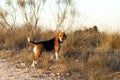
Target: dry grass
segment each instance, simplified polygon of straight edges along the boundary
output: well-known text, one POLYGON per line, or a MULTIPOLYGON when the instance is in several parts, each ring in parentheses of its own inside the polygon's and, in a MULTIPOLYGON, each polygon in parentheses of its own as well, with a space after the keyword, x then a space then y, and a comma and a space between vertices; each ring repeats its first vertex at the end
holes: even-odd
MULTIPOLYGON (((67 39, 63 44, 63 46, 60 52, 60 60, 58 61, 57 62, 54 58, 52 62, 49 62, 50 54, 45 52, 40 59, 37 68, 40 68, 46 70, 51 70, 52 72, 59 73, 62 75, 68 73, 69 73, 69 76, 65 78, 68 80, 76 80, 80 79, 89 80, 111 80, 115 79, 108 76, 113 73, 120 72, 120 37, 118 33, 111 34, 101 33, 93 30, 93 31, 88 29, 83 31, 79 30, 75 32, 71 33, 67 33, 67 39)), ((29 35, 29 33, 24 30, 26 29, 22 28, 18 28, 12 32, 0 30, 0 50, 1 48, 0 54, 0 58, 6 58, 11 61, 17 63, 24 63, 29 66, 32 62, 32 48, 33 46, 28 43, 27 42, 27 38, 29 35)), ((51 31, 49 32, 41 32, 37 31, 39 32, 34 32, 33 35, 32 39, 36 40, 46 40, 52 38, 55 34, 55 33, 51 31)))

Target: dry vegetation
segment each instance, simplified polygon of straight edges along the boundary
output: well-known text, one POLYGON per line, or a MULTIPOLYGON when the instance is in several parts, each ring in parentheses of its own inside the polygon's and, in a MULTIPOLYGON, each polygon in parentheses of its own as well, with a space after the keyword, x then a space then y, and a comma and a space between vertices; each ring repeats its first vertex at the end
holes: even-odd
MULTIPOLYGON (((67 33, 67 39, 63 44, 62 50, 60 52, 60 59, 59 61, 53 60, 53 62, 49 62, 49 55, 51 54, 48 54, 45 52, 39 62, 39 65, 36 67, 38 68, 46 70, 49 70, 56 73, 60 73, 62 77, 64 74, 67 75, 66 80, 77 80, 81 79, 86 80, 117 80, 117 77, 119 77, 120 67, 120 37, 118 33, 111 34, 101 33, 98 31, 96 26, 95 26, 92 28, 83 30, 79 30, 71 33, 67 33)), ((27 38, 29 35, 25 28, 20 27, 22 28, 17 28, 11 31, 7 30, 0 29, 0 50, 1 48, 0 54, 0 58, 4 58, 13 62, 16 64, 21 63, 25 63, 27 67, 28 66, 31 64, 32 60, 32 47, 34 47, 27 42, 27 38)), ((54 32, 50 31, 46 32, 42 32, 38 30, 34 30, 36 31, 33 31, 32 39, 37 40, 46 40, 52 38, 55 34, 54 32)))
MULTIPOLYGON (((49 54, 45 52, 44 53, 40 59, 38 66, 37 64, 37 69, 47 70, 51 71, 55 73, 60 73, 61 78, 62 77, 67 77, 64 79, 69 80, 116 80, 120 80, 120 34, 118 33, 109 34, 102 32, 102 33, 98 30, 96 26, 93 27, 88 29, 82 30, 78 30, 74 32, 67 33, 67 39, 63 44, 63 46, 60 52, 60 57, 59 61, 54 60, 51 62, 47 61, 49 60, 49 54)), ((37 41, 42 40, 47 40, 53 37, 54 37, 56 32, 52 31, 41 31, 38 26, 40 26, 38 24, 41 18, 40 15, 42 11, 44 8, 45 2, 48 0, 17 0, 16 2, 16 6, 14 6, 13 1, 14 0, 6 0, 6 4, 9 8, 10 9, 6 10, 0 6, 0 58, 4 58, 14 63, 19 67, 17 64, 21 64, 24 63, 28 68, 32 62, 32 53, 33 55, 32 48, 33 46, 27 42, 27 37, 30 36, 33 40, 37 41), (19 27, 17 27, 17 9, 19 9, 21 14, 24 22, 23 26, 19 27), (11 20, 13 23, 11 26, 9 21, 7 21, 7 16, 11 16, 11 20), (31 10, 27 12, 28 8, 31 10)), ((59 12, 53 13, 55 20, 51 22, 54 23, 55 21, 56 29, 63 28, 62 25, 66 25, 67 20, 69 20, 67 24, 69 30, 72 27, 74 23, 75 17, 79 17, 75 9, 74 5, 73 0, 56 0, 56 5, 57 5, 56 9, 59 12)))

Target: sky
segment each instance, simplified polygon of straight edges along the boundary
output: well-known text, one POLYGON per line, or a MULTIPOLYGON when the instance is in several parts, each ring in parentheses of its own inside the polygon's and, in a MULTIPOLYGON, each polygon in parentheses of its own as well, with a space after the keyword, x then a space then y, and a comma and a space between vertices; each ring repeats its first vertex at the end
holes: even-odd
POLYGON ((78 11, 80 11, 81 16, 79 20, 80 20, 80 23, 86 26, 92 26, 97 25, 100 30, 112 32, 120 31, 120 14, 119 16, 120 12, 120 0, 76 0, 77 8, 78 11), (87 15, 87 18, 86 16, 84 20, 84 15, 87 15))
MULTIPOLYGON (((75 29, 79 29, 85 27, 91 27, 95 25, 99 27, 97 28, 101 31, 112 32, 119 32, 120 30, 120 0, 73 0, 75 4, 75 8, 79 14, 79 17, 76 17, 75 21, 75 25, 72 27, 75 29)), ((55 10, 55 3, 54 1, 56 0, 47 0, 47 2, 41 15, 39 15, 43 17, 41 19, 40 23, 41 22, 43 26, 53 26, 48 28, 56 29, 55 28, 55 23, 53 19, 54 19, 51 10, 54 12, 55 10)), ((4 7, 5 5, 3 1, 5 0, 0 0, 2 6, 4 7)), ((18 16, 18 20, 16 20, 20 23, 22 23, 19 17, 18 16)))

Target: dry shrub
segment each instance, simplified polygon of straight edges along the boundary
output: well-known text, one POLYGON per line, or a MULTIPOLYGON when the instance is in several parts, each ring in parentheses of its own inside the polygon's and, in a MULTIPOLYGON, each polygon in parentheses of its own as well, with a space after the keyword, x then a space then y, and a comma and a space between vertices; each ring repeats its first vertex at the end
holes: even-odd
POLYGON ((65 73, 66 69, 67 69, 68 65, 67 61, 65 60, 63 56, 59 55, 59 59, 60 60, 56 61, 55 56, 52 61, 48 61, 50 60, 50 55, 52 54, 44 54, 43 53, 42 58, 40 63, 42 64, 38 65, 44 69, 47 69, 53 72, 54 73, 61 73, 61 74, 65 73))
POLYGON ((28 35, 25 30, 24 30, 21 28, 17 28, 17 29, 12 30, 14 31, 5 30, 4 32, 4 29, 1 33, 3 34, 0 34, 1 35, 0 42, 2 43, 0 43, 3 48, 6 49, 21 49, 25 47, 26 45, 27 39, 26 39, 28 35))
POLYGON ((78 50, 84 47, 90 48, 91 47, 96 47, 100 46, 100 39, 101 41, 100 37, 100 33, 98 32, 91 31, 87 30, 89 31, 79 30, 72 33, 68 33, 67 35, 67 38, 64 45, 63 46, 63 51, 67 51, 72 50, 70 51, 74 50, 78 50))
POLYGON ((101 36, 101 45, 100 43, 101 47, 111 49, 119 49, 120 47, 120 42, 119 44, 120 40, 120 36, 119 33, 115 33, 111 34, 102 33, 101 36))
POLYGON ((88 65, 92 67, 93 68, 104 66, 103 65, 104 60, 103 62, 104 59, 104 55, 103 57, 102 54, 94 53, 94 55, 91 55, 88 59, 88 65))
POLYGON ((40 68, 47 70, 49 67, 50 66, 49 61, 50 57, 49 54, 48 54, 45 52, 43 52, 38 61, 37 67, 40 68))
POLYGON ((111 72, 115 72, 120 71, 120 59, 119 61, 120 57, 120 51, 118 50, 110 50, 106 52, 108 53, 104 56, 106 56, 105 65, 107 67, 110 73, 111 72))
POLYGON ((0 53, 0 58, 6 59, 14 63, 24 63, 29 65, 32 64, 32 54, 28 52, 28 51, 24 49, 24 50, 21 51, 21 52, 14 50, 2 50, 0 53))
POLYGON ((18 34, 20 35, 17 35, 13 37, 12 36, 10 37, 11 36, 7 37, 7 39, 5 41, 4 47, 10 49, 21 49, 25 47, 27 40, 26 41, 26 36, 23 36, 22 34, 18 34))
POLYGON ((81 50, 74 52, 76 51, 72 52, 69 52, 65 54, 65 58, 67 61, 69 65, 69 66, 66 71, 71 73, 71 75, 68 79, 74 80, 75 79, 80 79, 81 75, 85 75, 83 77, 83 79, 90 80, 106 80, 110 79, 108 75, 111 73, 119 72, 120 70, 120 62, 119 58, 120 58, 119 50, 114 50, 99 48, 86 48, 84 52, 84 49, 82 48, 81 50), (78 77, 78 74, 82 74, 80 75, 78 77))
POLYGON ((110 42, 111 40, 110 44, 113 49, 119 49, 120 47, 120 35, 118 33, 114 33, 112 36, 110 42))
MULTIPOLYGON (((50 61, 49 63, 50 54, 44 54, 43 52, 42 58, 41 56, 38 64, 38 68, 46 69, 50 70, 49 69, 53 72, 57 73, 58 72, 62 74, 63 73, 68 73, 70 74, 68 78, 66 79, 71 80, 77 80, 83 78, 81 79, 92 80, 107 80, 109 79, 108 74, 120 71, 120 49, 119 51, 120 45, 120 37, 118 33, 110 34, 102 33, 94 31, 88 30, 84 31, 78 30, 78 31, 70 33, 67 33, 67 39, 63 42, 63 46, 61 50, 60 49, 60 53, 62 53, 59 59, 59 61, 56 61, 54 58, 52 64, 50 61)), ((0 30, 0 49, 9 49, 7 50, 2 50, 0 53, 0 57, 3 58, 8 58, 12 61, 17 63, 21 63, 23 62, 29 65, 32 64, 32 58, 33 54, 31 45, 28 45, 27 38, 29 35, 24 28, 18 28, 12 32, 0 30)), ((55 32, 50 31, 48 32, 42 32, 35 30, 37 31, 34 31, 32 36, 32 40, 36 41, 41 40, 47 40, 52 38, 55 36, 55 32)))

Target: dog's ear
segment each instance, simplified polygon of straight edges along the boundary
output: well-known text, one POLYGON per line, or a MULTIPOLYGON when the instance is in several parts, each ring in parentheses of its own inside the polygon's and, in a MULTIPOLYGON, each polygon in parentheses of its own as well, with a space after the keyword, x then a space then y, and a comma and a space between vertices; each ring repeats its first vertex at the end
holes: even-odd
POLYGON ((66 41, 67 36, 64 31, 63 33, 64 38, 66 41))

